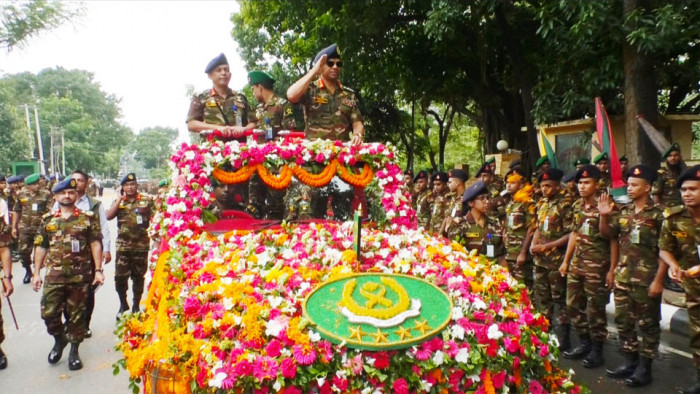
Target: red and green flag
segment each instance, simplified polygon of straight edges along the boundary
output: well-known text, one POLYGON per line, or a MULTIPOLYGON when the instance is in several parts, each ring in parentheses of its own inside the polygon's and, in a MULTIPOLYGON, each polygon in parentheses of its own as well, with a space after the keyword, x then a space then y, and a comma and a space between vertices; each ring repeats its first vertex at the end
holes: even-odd
POLYGON ((540 128, 539 132, 540 134, 540 143, 541 141, 540 149, 540 153, 543 157, 545 154, 548 158, 551 168, 559 168, 557 158, 555 152, 553 148, 549 142, 543 129, 540 128))
POLYGON ((600 98, 596 96, 595 100, 596 122, 596 131, 602 152, 607 153, 609 159, 611 180, 613 189, 625 187, 625 183, 622 179, 622 173, 618 155, 614 141, 612 130, 608 116, 600 98))

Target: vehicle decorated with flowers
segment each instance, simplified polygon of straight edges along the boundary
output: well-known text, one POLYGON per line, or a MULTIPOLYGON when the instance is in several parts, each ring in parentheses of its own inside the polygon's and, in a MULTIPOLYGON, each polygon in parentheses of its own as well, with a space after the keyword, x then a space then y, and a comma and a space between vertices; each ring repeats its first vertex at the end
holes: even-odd
POLYGON ((198 145, 182 144, 172 158, 172 183, 151 226, 152 236, 160 239, 161 248, 153 256, 154 266, 144 312, 125 316, 119 323, 119 349, 125 357, 114 367, 127 369, 135 392, 279 392, 288 393, 315 392, 479 392, 580 392, 584 390, 571 380, 571 373, 557 368, 558 345, 545 317, 534 309, 524 288, 502 268, 444 238, 430 236, 418 227, 393 146, 374 143, 352 145, 333 141, 289 139, 264 144, 210 141, 198 145), (322 188, 336 176, 353 188, 366 190, 369 215, 360 232, 354 221, 286 221, 255 228, 213 229, 205 223, 206 211, 213 203, 212 182, 243 183, 256 174, 272 189, 282 189, 298 183, 322 188))

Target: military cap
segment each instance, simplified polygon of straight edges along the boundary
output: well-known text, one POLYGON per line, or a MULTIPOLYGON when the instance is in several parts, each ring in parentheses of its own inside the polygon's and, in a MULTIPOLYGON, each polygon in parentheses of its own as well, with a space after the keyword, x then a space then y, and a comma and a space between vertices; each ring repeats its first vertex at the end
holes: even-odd
POLYGON ((479 178, 482 174, 487 173, 491 174, 493 171, 488 163, 484 163, 475 175, 475 178, 479 178))
POLYGON ((505 177, 506 181, 507 179, 510 175, 516 174, 519 175, 524 178, 527 177, 523 168, 519 166, 517 166, 512 168, 506 173, 505 177))
POLYGON ((476 181, 466 189, 463 195, 462 202, 466 203, 473 200, 480 195, 488 194, 488 189, 486 185, 483 181, 476 181))
POLYGON ((40 174, 38 173, 34 173, 25 178, 24 181, 26 185, 31 185, 37 183, 40 179, 40 174))
POLYGON ((56 174, 52 174, 49 178, 49 180, 54 180, 58 177, 57 176, 56 174))
POLYGON ((562 182, 567 183, 574 180, 577 173, 577 171, 571 171, 567 173, 562 177, 562 182))
POLYGON ((258 70, 254 70, 248 73, 248 79, 249 85, 254 85, 262 83, 266 81, 270 81, 269 82, 274 84, 275 80, 269 73, 262 71, 258 70))
POLYGON ((122 186, 126 183, 132 181, 136 181, 136 177, 134 173, 129 173, 123 177, 120 183, 122 186))
POLYGON ((438 172, 434 174, 433 175, 431 180, 433 181, 433 182, 437 180, 444 182, 447 182, 449 177, 448 178, 448 174, 445 172, 438 172))
POLYGON ((514 167, 520 166, 521 162, 519 159, 514 159, 509 165, 509 169, 516 168, 514 167))
POLYGON ((576 160, 574 164, 575 166, 582 165, 586 165, 590 164, 590 159, 586 158, 580 158, 576 160))
POLYGON ((487 159, 486 159, 485 163, 490 164, 494 163, 495 161, 495 157, 493 156, 491 157, 487 159))
POLYGON ((538 178, 538 182, 547 181, 549 180, 557 182, 561 181, 562 178, 564 174, 562 170, 554 168, 552 168, 545 171, 540 174, 538 178))
POLYGON ((620 157, 619 160, 620 163, 624 162, 628 162, 628 157, 627 159, 626 155, 624 155, 620 157))
POLYGON ((536 167, 539 167, 544 164, 549 162, 548 156, 546 155, 539 158, 536 163, 536 167))
POLYGON ((460 169, 454 169, 449 171, 448 176, 450 178, 457 178, 465 182, 468 178, 468 174, 464 171, 460 169))
POLYGON ((644 165, 637 165, 632 167, 627 171, 626 176, 631 177, 645 179, 647 182, 652 183, 656 180, 658 172, 652 168, 648 166, 644 165))
POLYGON ((75 180, 71 178, 67 178, 60 182, 59 182, 53 187, 52 192, 55 194, 65 190, 71 189, 75 189, 77 188, 77 184, 75 180))
POLYGON ((678 182, 678 187, 680 188, 684 182, 689 180, 693 180, 697 181, 700 180, 700 165, 696 165, 686 169, 680 176, 678 182))
POLYGON ((429 175, 427 171, 423 170, 422 170, 418 172, 418 173, 414 178, 414 182, 416 182, 420 179, 429 179, 429 175))
POLYGON ((7 183, 9 184, 13 184, 21 181, 22 179, 21 177, 17 175, 14 175, 7 178, 7 183))
POLYGON ((678 143, 673 143, 672 145, 663 152, 662 157, 664 159, 672 152, 674 151, 681 152, 681 149, 678 143))
POLYGON ((159 189, 161 187, 168 186, 170 182, 170 180, 168 179, 163 179, 159 181, 158 185, 159 189))
POLYGON ((595 165, 587 164, 577 171, 575 178, 577 182, 581 179, 586 178, 592 178, 597 180, 600 179, 600 172, 595 165))
POLYGON ((600 161, 603 160, 609 160, 609 158, 607 152, 602 152, 604 153, 601 153, 594 158, 593 163, 596 164, 600 161))
POLYGON ((0 175, 0 182, 6 182, 7 179, 6 179, 5 175, 0 175))
POLYGON ((207 65, 205 69, 205 73, 209 74, 211 72, 219 66, 222 65, 227 65, 229 64, 227 60, 227 59, 223 53, 221 53, 221 54, 211 60, 207 65))
POLYGON ((404 170, 403 174, 406 175, 411 175, 409 176, 414 177, 414 173, 413 170, 409 169, 405 169, 407 170, 404 170))
POLYGON ((323 49, 319 52, 318 53, 314 59, 314 63, 318 62, 318 61, 323 55, 327 55, 328 60, 329 59, 334 58, 340 59, 340 54, 337 47, 337 44, 333 44, 323 49))

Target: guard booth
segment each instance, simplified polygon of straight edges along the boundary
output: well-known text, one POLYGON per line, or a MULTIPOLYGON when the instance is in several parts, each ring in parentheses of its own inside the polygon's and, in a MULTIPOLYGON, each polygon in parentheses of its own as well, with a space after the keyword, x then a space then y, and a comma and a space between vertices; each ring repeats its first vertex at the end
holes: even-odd
POLYGON ((22 175, 27 176, 36 173, 40 172, 40 167, 38 162, 34 161, 17 161, 15 162, 11 162, 12 170, 12 175, 22 175))

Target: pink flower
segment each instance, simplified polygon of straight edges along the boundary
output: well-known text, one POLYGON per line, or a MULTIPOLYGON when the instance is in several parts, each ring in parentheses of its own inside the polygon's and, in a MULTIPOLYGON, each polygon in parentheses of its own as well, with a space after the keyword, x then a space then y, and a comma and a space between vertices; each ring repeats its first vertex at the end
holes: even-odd
POLYGON ((531 380, 528 388, 528 392, 534 394, 542 394, 546 392, 542 386, 538 381, 533 379, 534 380, 531 380))
POLYGON ((506 376, 506 372, 502 370, 502 371, 492 375, 492 380, 495 388, 497 389, 502 387, 505 381, 506 376))
POLYGON ((287 386, 289 387, 285 387, 284 392, 286 394, 302 394, 303 392, 301 389, 295 386, 287 386))
POLYGON ((251 374, 253 368, 249 361, 248 361, 244 359, 235 364, 234 372, 237 376, 241 377, 248 376, 251 374))
POLYGON ((283 359, 280 365, 281 372, 283 377, 288 379, 292 379, 296 376, 297 372, 297 367, 295 363, 292 359, 288 358, 284 358, 286 359, 283 359))
POLYGON ((318 153, 315 158, 316 162, 321 163, 325 161, 326 159, 325 155, 322 153, 318 153))
POLYGON ((347 390, 348 386, 348 380, 340 376, 336 375, 335 375, 332 380, 333 385, 339 390, 339 391, 344 392, 347 390))
POLYGON ((275 339, 272 339, 268 344, 266 348, 266 350, 267 354, 271 357, 277 357, 280 355, 280 351, 281 345, 279 340, 275 339))
POLYGON ((353 374, 359 375, 363 370, 363 359, 361 354, 357 354, 357 355, 349 359, 347 364, 345 366, 347 369, 348 367, 352 370, 353 374))
POLYGON ((256 379, 262 382, 267 379, 273 380, 276 378, 278 367, 277 361, 273 358, 268 356, 261 356, 256 359, 255 364, 253 368, 253 374, 256 379))
POLYGON ((292 351, 295 361, 301 365, 309 365, 313 363, 316 359, 316 354, 312 348, 308 345, 294 345, 292 351))
POLYGON ((403 378, 399 378, 394 381, 392 385, 392 388, 396 394, 408 394, 409 390, 408 389, 408 385, 407 381, 403 378))
POLYGON ((416 350, 416 354, 415 356, 417 360, 423 361, 428 360, 431 356, 431 351, 422 346, 416 350))

